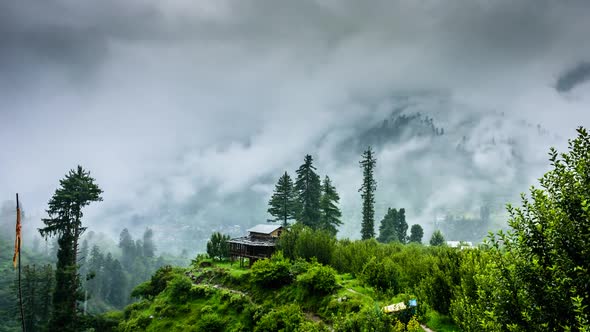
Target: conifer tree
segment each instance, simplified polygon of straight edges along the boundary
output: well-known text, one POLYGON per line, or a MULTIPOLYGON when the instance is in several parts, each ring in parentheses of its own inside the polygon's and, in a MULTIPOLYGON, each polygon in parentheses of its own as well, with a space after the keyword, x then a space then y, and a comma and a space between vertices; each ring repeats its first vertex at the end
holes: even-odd
POLYGON ((303 163, 296 172, 297 174, 297 178, 295 184, 295 189, 297 194, 299 206, 297 220, 313 229, 318 229, 320 220, 320 207, 321 187, 320 178, 315 172, 316 168, 312 164, 313 160, 311 155, 306 155, 303 163))
POLYGON ((127 266, 131 265, 136 256, 136 245, 128 229, 124 228, 121 232, 118 246, 121 250, 122 256, 121 255, 123 265, 127 266))
POLYGON ((436 230, 432 235, 430 241, 430 245, 433 246, 441 246, 445 244, 445 239, 441 231, 440 230, 436 230))
POLYGON ((91 295, 98 296, 101 292, 101 284, 98 276, 102 275, 102 270, 104 263, 105 258, 99 247, 96 245, 94 245, 91 250, 87 268, 88 273, 86 278, 88 290, 91 295))
POLYGON ((400 208, 397 213, 396 218, 393 219, 393 230, 395 233, 397 239, 400 243, 404 243, 404 245, 407 241, 407 233, 408 225, 406 221, 405 214, 405 210, 404 208, 400 208))
POLYGON ((398 211, 389 207, 387 213, 381 221, 379 229, 379 235, 377 240, 382 243, 387 243, 398 240, 397 232, 395 231, 394 226, 395 221, 398 217, 398 211))
POLYGON ((155 256, 156 247, 153 238, 153 233, 152 229, 148 228, 144 231, 143 238, 143 255, 146 257, 151 258, 155 256))
POLYGON ((424 231, 423 233, 423 231, 422 227, 418 224, 414 224, 411 228, 409 242, 421 243, 424 231))
POLYGON ((339 196, 329 177, 325 176, 322 186, 322 193, 320 201, 320 228, 328 231, 331 235, 335 236, 337 232, 337 227, 342 224, 340 219, 342 215, 338 205, 340 197, 339 196))
POLYGON ((362 212, 361 235, 362 239, 374 238, 374 209, 375 199, 374 194, 376 190, 376 182, 374 178, 374 169, 376 164, 376 160, 370 146, 363 154, 363 158, 360 162, 361 169, 363 170, 363 183, 359 191, 361 193, 361 197, 363 201, 362 206, 362 212))
POLYGON ((82 298, 80 290, 80 282, 78 273, 77 256, 79 238, 86 229, 82 226, 83 208, 93 202, 102 200, 101 196, 102 191, 95 183, 89 172, 79 166, 74 170, 70 170, 64 179, 60 180, 60 186, 49 201, 47 210, 48 218, 41 219, 46 226, 38 230, 43 237, 57 235, 59 248, 57 253, 56 276, 56 283, 53 295, 53 310, 49 325, 49 330, 74 331, 79 330, 77 307, 77 302, 82 298))
POLYGON ((297 208, 297 198, 293 183, 290 177, 286 171, 279 179, 275 187, 275 190, 269 202, 268 213, 276 218, 271 221, 281 221, 284 227, 288 226, 288 221, 296 218, 297 208))

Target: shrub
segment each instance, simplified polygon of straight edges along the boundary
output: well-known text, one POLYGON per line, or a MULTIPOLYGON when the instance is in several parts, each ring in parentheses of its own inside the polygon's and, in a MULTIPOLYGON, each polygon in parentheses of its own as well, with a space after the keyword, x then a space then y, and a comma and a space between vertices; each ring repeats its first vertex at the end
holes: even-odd
POLYGON ((170 295, 173 302, 179 303, 183 303, 187 301, 189 294, 191 290, 192 284, 191 280, 187 277, 183 275, 179 275, 170 281, 169 289, 170 287, 170 295))
POLYGON ((399 268, 391 259, 387 258, 384 259, 379 263, 375 257, 372 257, 365 265, 361 274, 361 278, 366 284, 376 288, 377 289, 383 291, 389 291, 395 293, 399 293, 399 285, 398 281, 400 274, 399 268))
POLYGON ((260 260, 254 263, 251 269, 251 277, 253 282, 259 285, 272 288, 276 288, 290 283, 292 278, 289 271, 290 267, 289 260, 283 257, 282 253, 279 251, 269 259, 260 260))
POLYGON ((273 309, 261 317, 256 325, 254 330, 255 332, 294 331, 300 331, 300 326, 304 321, 304 316, 300 307, 294 304, 290 304, 273 309))
POLYGON ((318 263, 316 263, 304 273, 297 277, 297 281, 305 287, 309 291, 316 294, 321 295, 330 294, 338 287, 336 279, 336 271, 332 268, 328 266, 324 266, 318 263))
POLYGON ((218 315, 214 313, 207 313, 202 315, 198 323, 199 331, 217 332, 225 331, 226 321, 218 315))

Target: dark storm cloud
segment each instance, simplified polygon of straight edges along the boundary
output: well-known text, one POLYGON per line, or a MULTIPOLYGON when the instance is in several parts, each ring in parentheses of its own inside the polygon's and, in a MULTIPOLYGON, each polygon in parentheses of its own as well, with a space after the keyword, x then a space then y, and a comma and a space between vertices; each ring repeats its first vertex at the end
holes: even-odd
POLYGON ((556 86, 557 91, 562 92, 567 92, 571 90, 578 85, 590 80, 590 62, 587 62, 579 64, 565 72, 559 77, 557 81, 556 86))

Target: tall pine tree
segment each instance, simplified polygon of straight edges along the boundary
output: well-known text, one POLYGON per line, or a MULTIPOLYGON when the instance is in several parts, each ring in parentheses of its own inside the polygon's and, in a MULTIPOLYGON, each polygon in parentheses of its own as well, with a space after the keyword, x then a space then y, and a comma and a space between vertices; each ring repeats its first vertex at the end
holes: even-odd
POLYGON ((297 220, 313 229, 318 229, 320 222, 320 207, 321 187, 320 178, 315 172, 316 168, 312 164, 313 160, 311 155, 306 155, 303 163, 296 172, 297 174, 297 178, 295 184, 295 188, 297 195, 299 204, 297 220))
POLYGON ((325 176, 322 186, 322 193, 320 201, 320 228, 328 231, 331 235, 335 236, 337 232, 337 227, 342 224, 340 219, 342 214, 338 206, 339 200, 340 198, 334 186, 333 186, 329 177, 325 176))
POLYGON ((60 182, 60 187, 55 192, 48 204, 47 213, 49 217, 42 219, 46 227, 38 229, 43 237, 57 235, 59 248, 57 253, 56 276, 56 282, 53 297, 53 310, 49 325, 49 330, 72 331, 79 331, 77 303, 81 299, 80 284, 77 261, 78 243, 80 237, 86 228, 82 226, 83 208, 93 202, 102 200, 101 196, 102 191, 95 183, 89 172, 78 166, 76 170, 71 170, 60 182))
POLYGON ((374 194, 376 190, 376 182, 374 178, 374 169, 376 164, 376 160, 370 146, 363 154, 363 158, 360 162, 360 166, 363 171, 363 183, 358 192, 361 192, 362 204, 362 212, 361 235, 362 239, 374 238, 374 209, 375 199, 374 194))
POLYGON ((284 227, 288 226, 288 221, 296 218, 297 208, 297 198, 293 183, 290 177, 286 171, 279 179, 275 187, 275 190, 269 202, 268 213, 276 219, 271 221, 281 221, 284 227))

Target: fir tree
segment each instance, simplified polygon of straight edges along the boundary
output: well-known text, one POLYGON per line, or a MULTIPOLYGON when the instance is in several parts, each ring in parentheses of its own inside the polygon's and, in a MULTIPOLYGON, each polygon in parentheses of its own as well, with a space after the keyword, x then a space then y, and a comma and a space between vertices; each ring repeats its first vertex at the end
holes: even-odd
POLYGON ((288 226, 288 220, 296 219, 297 207, 297 198, 293 183, 290 177, 286 171, 279 179, 275 187, 275 190, 269 202, 268 213, 276 218, 271 221, 281 221, 284 227, 288 226))
POLYGON ((71 170, 60 182, 60 187, 55 192, 48 204, 47 213, 49 217, 42 219, 46 227, 38 229, 43 237, 57 235, 59 248, 57 253, 56 276, 56 284, 53 296, 53 310, 49 325, 49 330, 74 331, 79 329, 78 323, 77 302, 81 299, 80 282, 78 273, 77 256, 79 239, 86 228, 82 226, 83 208, 93 202, 102 200, 101 195, 102 191, 95 183, 89 172, 78 166, 76 170, 71 170))
POLYGON ((153 238, 153 231, 149 228, 147 228, 144 233, 143 236, 143 254, 145 257, 152 258, 155 256, 156 247, 153 238))
POLYGON ((297 218, 301 223, 314 229, 318 229, 320 220, 320 207, 321 187, 320 178, 315 172, 315 168, 312 163, 314 161, 310 155, 306 155, 303 163, 296 172, 297 174, 297 178, 295 184, 295 189, 297 194, 299 205, 297 218))
POLYGON ((100 249, 97 245, 94 245, 91 250, 90 256, 88 262, 86 280, 87 278, 87 287, 90 294, 98 296, 101 292, 101 284, 97 276, 102 275, 102 270, 104 263, 104 256, 100 249))
POLYGON ((433 246, 441 246, 445 244, 445 239, 443 235, 440 230, 436 230, 432 235, 430 241, 430 245, 433 246))
POLYGON ((407 241, 407 233, 408 225, 406 221, 405 214, 405 209, 401 207, 397 213, 396 218, 393 219, 393 230, 398 241, 405 244, 407 241))
POLYGON ((361 233, 362 239, 374 238, 374 209, 375 199, 374 194, 376 190, 376 182, 374 178, 374 170, 376 163, 376 159, 374 158, 374 154, 370 147, 369 147, 363 154, 363 158, 360 162, 361 169, 363 170, 363 183, 359 191, 361 193, 361 197, 363 201, 362 208, 362 214, 361 233))
POLYGON ((377 240, 382 243, 388 243, 394 241, 399 241, 397 234, 394 228, 395 221, 398 217, 398 211, 389 207, 387 213, 381 221, 379 229, 379 235, 377 240))
POLYGON ((340 198, 334 186, 333 186, 329 177, 325 176, 322 186, 322 193, 320 201, 320 228, 328 231, 331 235, 335 236, 337 232, 337 227, 342 224, 340 219, 342 214, 338 206, 339 200, 340 198))
POLYGON ((424 231, 423 233, 423 231, 422 227, 418 224, 414 224, 411 228, 409 242, 421 243, 424 231))
POLYGON ((124 228, 121 232, 118 246, 121 250, 122 256, 121 255, 123 265, 130 266, 134 260, 136 256, 136 244, 127 228, 124 228))

